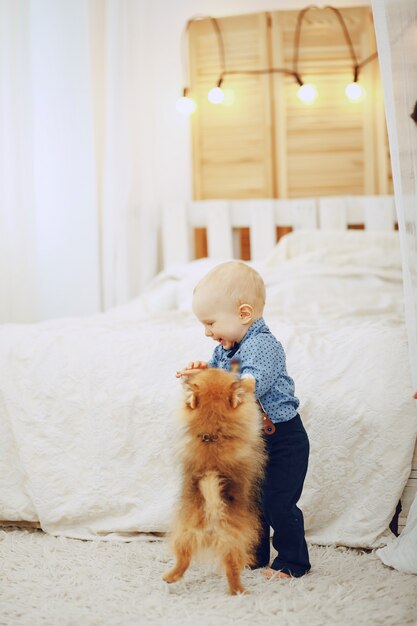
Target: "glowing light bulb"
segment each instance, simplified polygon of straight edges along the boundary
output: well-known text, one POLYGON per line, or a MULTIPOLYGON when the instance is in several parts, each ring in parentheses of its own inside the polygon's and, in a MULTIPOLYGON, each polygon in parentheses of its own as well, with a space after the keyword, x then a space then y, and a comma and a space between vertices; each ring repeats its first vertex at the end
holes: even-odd
POLYGON ((353 83, 348 84, 345 89, 345 93, 347 97, 350 101, 355 102, 362 100, 365 94, 365 92, 363 88, 356 82, 351 82, 353 83))
POLYGON ((211 103, 216 104, 222 103, 225 97, 224 93, 222 89, 218 87, 215 87, 210 90, 208 94, 208 99, 211 103))
POLYGON ((196 108, 196 103, 191 97, 183 96, 177 99, 176 105, 176 109, 181 115, 187 116, 194 112, 196 108))
POLYGON ((303 103, 307 104, 311 104, 317 99, 318 93, 316 87, 312 84, 305 83, 299 88, 297 93, 298 97, 303 103))

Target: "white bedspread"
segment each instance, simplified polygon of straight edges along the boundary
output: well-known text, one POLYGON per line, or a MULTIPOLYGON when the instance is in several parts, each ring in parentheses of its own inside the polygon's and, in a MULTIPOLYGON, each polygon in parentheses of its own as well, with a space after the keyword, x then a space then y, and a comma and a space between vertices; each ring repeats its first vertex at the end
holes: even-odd
MULTIPOLYGON (((80 538, 133 539, 139 531, 166 531, 180 485, 175 453, 178 428, 175 413, 181 397, 181 386, 173 373, 190 359, 208 359, 214 346, 189 311, 191 287, 206 270, 210 262, 199 262, 162 274, 142 297, 126 306, 93 317, 51 321, 32 325, 4 325, 0 330, 0 519, 39 521, 46 532, 80 538), (150 315, 156 305, 163 313, 150 315)), ((301 404, 301 414, 311 440, 311 459, 301 504, 305 514, 307 539, 311 542, 369 547, 382 546, 390 535, 386 530, 410 471, 417 421, 411 387, 402 305, 402 290, 398 242, 394 234, 357 238, 361 233, 325 235, 300 233, 283 241, 260 269, 267 283, 268 303, 264 318, 286 349, 289 373, 294 377, 301 404)))

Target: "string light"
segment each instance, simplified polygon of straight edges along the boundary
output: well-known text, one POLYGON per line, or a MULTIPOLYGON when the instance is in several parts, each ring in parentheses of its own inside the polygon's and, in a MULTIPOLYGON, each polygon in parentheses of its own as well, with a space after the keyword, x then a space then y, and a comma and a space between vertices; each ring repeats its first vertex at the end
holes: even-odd
POLYGON ((224 80, 220 79, 217 86, 211 89, 208 93, 208 100, 213 104, 219 104, 223 102, 225 98, 225 96, 224 92, 221 88, 221 85, 223 81, 224 80))
MULTIPOLYGON (((358 83, 360 69, 365 65, 377 57, 377 52, 374 53, 360 63, 358 63, 354 48, 349 32, 342 14, 340 10, 327 4, 323 9, 330 9, 336 16, 342 29, 351 57, 353 73, 353 81, 346 86, 345 93, 348 99, 352 102, 359 102, 365 97, 365 90, 358 83)), ((310 88, 304 92, 302 92, 304 85, 298 71, 298 64, 300 43, 301 29, 302 23, 306 13, 312 9, 319 9, 316 5, 311 5, 300 11, 298 15, 294 38, 294 45, 293 68, 296 75, 296 79, 300 86, 298 92, 298 96, 304 103, 312 103, 317 97, 317 91, 313 85, 309 85, 310 88), (308 94, 307 97, 312 99, 304 99, 304 93, 308 94), (313 97, 314 89, 316 95, 313 97)))
POLYGON ((314 84, 309 83, 305 83, 298 88, 297 94, 298 98, 305 104, 311 104, 317 99, 318 93, 316 88, 314 84))
POLYGON ((177 99, 176 105, 176 109, 181 115, 188 116, 194 112, 197 107, 195 100, 188 95, 188 88, 183 88, 183 95, 177 99))
POLYGON ((218 87, 216 87, 211 89, 208 93, 208 99, 211 103, 216 104, 223 102, 224 98, 224 93, 222 89, 218 87))
POLYGON ((177 99, 176 105, 176 109, 181 115, 188 116, 195 111, 196 107, 196 103, 194 99, 186 96, 183 96, 177 99))
POLYGON ((352 102, 358 102, 362 100, 365 94, 365 90, 356 82, 352 82, 347 85, 345 89, 345 93, 348 99, 352 102))
MULTIPOLYGON (((194 21, 209 20, 213 28, 216 35, 219 55, 219 62, 221 75, 225 73, 226 69, 225 60, 224 44, 220 28, 217 19, 210 16, 194 16, 187 21, 182 40, 183 42, 183 62, 185 57, 184 50, 184 42, 188 37, 188 33, 190 26, 194 21)), ((188 95, 190 91, 189 86, 183 88, 183 95, 177 100, 176 107, 177 111, 184 115, 190 115, 196 108, 196 102, 188 95)), ((212 88, 208 93, 208 100, 213 104, 221 104, 225 99, 225 94, 221 88, 222 80, 221 76, 217 83, 216 87, 212 88)), ((184 61, 186 77, 188 75, 188 65, 184 61)))
MULTIPOLYGON (((220 74, 215 87, 209 90, 208 97, 209 102, 215 105, 223 103, 230 104, 234 98, 225 98, 225 90, 221 89, 226 76, 238 75, 282 73, 293 77, 298 86, 297 97, 306 105, 312 105, 318 97, 318 91, 315 85, 311 83, 304 83, 298 68, 301 31, 303 21, 308 10, 321 8, 314 5, 310 5, 298 13, 294 37, 292 69, 268 67, 264 69, 250 70, 230 70, 226 69, 224 45, 222 34, 217 19, 209 16, 197 16, 192 18, 187 22, 184 34, 187 35, 191 23, 197 20, 210 20, 216 35, 219 58, 220 74)), ((330 10, 336 15, 342 29, 349 50, 352 63, 353 81, 346 86, 345 91, 346 96, 350 102, 359 102, 365 97, 366 93, 364 89, 358 82, 361 68, 379 56, 376 51, 363 61, 358 63, 350 35, 341 11, 331 5, 327 5, 322 8, 330 10)), ((189 95, 189 87, 184 87, 183 95, 177 102, 177 110, 187 116, 196 109, 196 103, 189 95)))

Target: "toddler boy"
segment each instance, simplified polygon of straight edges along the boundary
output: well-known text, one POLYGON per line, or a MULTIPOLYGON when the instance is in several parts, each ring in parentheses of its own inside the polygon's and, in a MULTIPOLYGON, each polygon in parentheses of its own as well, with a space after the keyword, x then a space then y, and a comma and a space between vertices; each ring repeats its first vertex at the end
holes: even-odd
POLYGON ((268 457, 262 493, 262 533, 256 553, 256 567, 268 567, 270 559, 270 525, 273 530, 273 545, 279 554, 265 571, 265 577, 285 578, 302 576, 310 570, 308 550, 304 535, 303 513, 296 505, 301 495, 308 464, 309 441, 298 412, 299 401, 294 394, 294 382, 287 372, 285 355, 282 345, 269 330, 262 317, 265 301, 265 286, 260 275, 245 263, 234 261, 218 265, 199 282, 193 292, 193 311, 204 327, 206 336, 210 337, 218 343, 209 362, 195 361, 188 364, 186 368, 177 372, 177 377, 187 376, 199 369, 215 367, 230 371, 232 360, 240 360, 240 372, 242 377, 253 376, 256 381, 255 396, 273 424, 272 433, 265 435, 268 457))

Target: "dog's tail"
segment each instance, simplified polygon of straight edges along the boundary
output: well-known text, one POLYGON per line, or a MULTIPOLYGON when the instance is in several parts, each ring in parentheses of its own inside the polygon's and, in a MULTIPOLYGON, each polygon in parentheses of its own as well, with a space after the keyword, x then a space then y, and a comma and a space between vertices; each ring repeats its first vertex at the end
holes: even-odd
POLYGON ((205 502, 205 511, 207 524, 210 525, 221 522, 225 518, 226 512, 226 505, 222 497, 222 479, 216 471, 208 471, 199 481, 199 487, 205 502))

